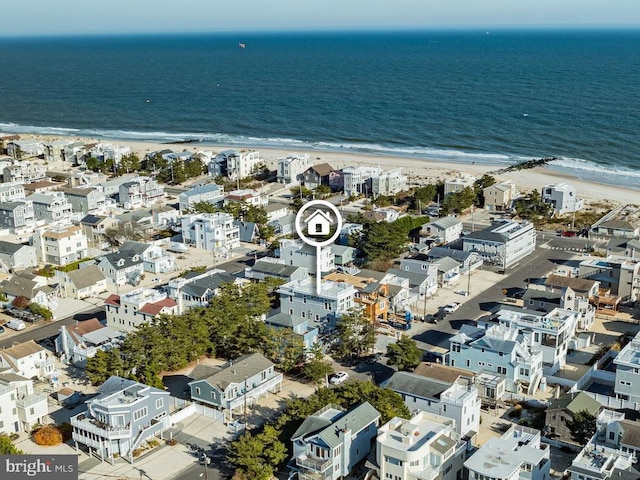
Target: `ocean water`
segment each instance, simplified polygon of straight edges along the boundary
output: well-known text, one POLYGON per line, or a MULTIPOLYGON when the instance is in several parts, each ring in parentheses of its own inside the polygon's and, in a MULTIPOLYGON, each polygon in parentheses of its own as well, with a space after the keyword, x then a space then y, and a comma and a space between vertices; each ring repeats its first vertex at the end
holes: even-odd
POLYGON ((532 158, 560 157, 553 167, 587 179, 640 188, 640 31, 509 31, 334 32, 330 33, 245 34, 34 38, 0 39, 0 132, 88 135, 106 139, 141 139, 157 141, 199 140, 209 144, 287 148, 294 150, 338 150, 435 158, 447 161, 506 164, 532 158))

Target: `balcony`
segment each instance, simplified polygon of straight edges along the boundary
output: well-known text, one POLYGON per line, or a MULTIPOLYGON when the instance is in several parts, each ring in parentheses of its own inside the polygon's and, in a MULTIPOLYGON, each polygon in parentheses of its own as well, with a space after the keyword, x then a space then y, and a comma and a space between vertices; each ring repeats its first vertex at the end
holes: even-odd
MULTIPOLYGON (((77 432, 78 435, 85 436, 84 432, 92 433, 102 438, 108 439, 131 438, 132 434, 130 426, 120 427, 113 427, 103 422, 88 417, 83 413, 71 418, 71 425, 82 432, 77 432)), ((77 435, 75 431, 73 435, 77 435)))
POLYGON ((21 398, 16 399, 16 407, 19 408, 25 409, 32 406, 42 402, 47 403, 47 396, 40 394, 31 394, 21 398))
POLYGON ((324 459, 320 458, 310 457, 306 455, 301 455, 296 458, 296 465, 305 469, 310 470, 317 473, 321 473, 325 471, 330 467, 332 463, 332 459, 324 459))
POLYGON ((418 478, 425 480, 435 480, 438 476, 440 471, 439 468, 436 468, 431 466, 427 466, 425 469, 419 472, 414 473, 414 475, 418 478))

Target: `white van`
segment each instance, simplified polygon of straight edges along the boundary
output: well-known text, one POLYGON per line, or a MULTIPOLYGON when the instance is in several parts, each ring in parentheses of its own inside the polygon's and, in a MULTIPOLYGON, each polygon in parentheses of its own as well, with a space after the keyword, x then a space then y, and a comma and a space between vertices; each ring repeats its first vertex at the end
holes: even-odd
POLYGON ((25 323, 21 320, 16 319, 12 319, 5 325, 8 327, 14 330, 19 331, 25 329, 26 327, 25 323))

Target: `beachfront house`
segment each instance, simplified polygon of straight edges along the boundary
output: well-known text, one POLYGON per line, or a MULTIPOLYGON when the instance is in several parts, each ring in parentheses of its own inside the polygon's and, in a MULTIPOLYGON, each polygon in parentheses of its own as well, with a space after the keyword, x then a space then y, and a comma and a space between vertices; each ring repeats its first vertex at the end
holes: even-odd
POLYGON ((357 167, 346 167, 342 169, 343 179, 343 192, 346 197, 358 196, 358 195, 363 194, 367 197, 371 192, 371 178, 381 175, 383 171, 380 167, 374 167, 361 166, 357 167))
POLYGON ((292 153, 284 157, 277 159, 277 182, 288 185, 289 184, 295 184, 302 181, 304 172, 311 166, 309 155, 304 153, 292 153))
POLYGON ((125 457, 133 464, 136 450, 155 437, 159 437, 170 425, 169 411, 170 403, 170 393, 120 376, 112 376, 98 388, 98 395, 86 402, 87 410, 70 418, 70 422, 73 428, 72 437, 76 451, 80 445, 87 448, 92 456, 95 453, 100 459, 113 462, 116 457, 125 457))
POLYGON ((376 441, 376 455, 366 463, 376 475, 367 478, 411 480, 426 479, 459 480, 464 477, 463 465, 466 455, 467 443, 456 433, 453 420, 434 414, 420 411, 415 413, 411 419, 394 418, 380 428, 376 441))
POLYGON ((296 474, 300 480, 311 480, 315 479, 334 480, 347 477, 358 463, 364 460, 375 446, 375 441, 381 414, 367 401, 347 411, 330 403, 305 419, 291 438, 293 455, 289 463, 290 475, 296 474))
POLYGON ((554 214, 558 216, 574 213, 584 208, 584 201, 577 198, 575 187, 563 182, 561 183, 551 184, 547 185, 542 188, 542 200, 552 206, 554 214))
POLYGON ((224 422, 232 422, 234 415, 241 415, 246 409, 257 403, 261 397, 268 397, 269 393, 279 392, 282 388, 283 374, 275 371, 275 364, 259 353, 254 353, 241 356, 221 367, 216 367, 204 365, 197 365, 188 376, 193 380, 188 383, 191 399, 195 402, 222 412, 224 422))
POLYGON ((514 202, 518 197, 518 192, 516 186, 510 181, 506 181, 504 182, 496 183, 483 189, 484 207, 487 211, 503 212, 510 211, 513 206, 514 202))
POLYGON ((444 185, 444 196, 454 193, 458 193, 462 192, 466 188, 473 188, 477 177, 460 173, 454 178, 445 180, 444 185))
POLYGON ((303 181, 305 188, 314 189, 321 185, 330 186, 330 175, 334 170, 332 166, 327 163, 320 164, 309 167, 303 174, 303 181))
POLYGON ((494 222, 488 227, 482 230, 471 233, 463 237, 463 250, 477 253, 483 257, 484 261, 505 268, 509 267, 532 253, 536 246, 536 231, 532 223, 525 221, 502 220, 494 222))

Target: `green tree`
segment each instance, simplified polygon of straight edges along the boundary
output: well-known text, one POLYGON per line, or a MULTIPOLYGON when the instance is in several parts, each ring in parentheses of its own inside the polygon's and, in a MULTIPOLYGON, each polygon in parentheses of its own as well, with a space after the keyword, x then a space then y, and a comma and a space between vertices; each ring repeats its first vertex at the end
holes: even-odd
POLYGON ((313 195, 313 191, 303 186, 295 186, 290 188, 290 193, 291 191, 292 198, 296 198, 301 199, 299 198, 307 199, 311 198, 313 195))
POLYGON ((10 438, 6 435, 0 433, 0 454, 5 455, 23 455, 24 452, 16 448, 13 444, 10 438))
POLYGON ((35 314, 40 315, 46 320, 50 320, 53 319, 53 314, 51 310, 36 303, 30 303, 28 307, 31 312, 35 314))
POLYGON ((372 349, 375 343, 375 331, 373 326, 367 317, 363 309, 352 308, 346 313, 342 315, 336 323, 337 333, 339 341, 337 348, 337 354, 341 357, 346 357, 354 355, 360 355, 372 349))
POLYGON ((325 198, 331 196, 332 192, 330 187, 326 185, 317 185, 319 186, 314 189, 314 193, 315 197, 320 199, 325 198))
POLYGON ((417 346, 414 340, 403 334, 400 339, 395 343, 392 343, 387 346, 388 365, 393 365, 397 366, 399 370, 412 371, 420 362, 422 354, 421 350, 417 346))
POLYGON ((385 207, 390 206, 395 204, 395 197, 393 196, 379 195, 371 202, 378 207, 385 207))
POLYGON ((581 410, 573 414, 573 419, 566 422, 572 437, 577 443, 584 446, 596 432, 596 416, 585 410, 581 410))
POLYGON ((381 258, 391 258, 400 254, 404 249, 408 241, 407 236, 401 227, 393 223, 382 222, 370 224, 365 228, 363 235, 358 238, 358 246, 369 261, 381 258))
POLYGON ((483 176, 475 181, 473 187, 476 198, 475 204, 480 207, 484 206, 484 189, 496 183, 496 178, 488 174, 484 174, 483 176))
POLYGON ((327 377, 333 372, 333 368, 330 362, 326 360, 322 347, 319 343, 315 343, 311 348, 307 355, 307 361, 302 368, 302 373, 314 384, 319 384, 325 382, 327 377))
POLYGON ((118 173, 120 174, 136 172, 141 169, 142 164, 140 159, 136 153, 131 153, 122 157, 118 166, 118 173))
POLYGON ((103 383, 110 377, 111 373, 108 366, 108 353, 102 350, 98 350, 94 356, 87 359, 86 373, 88 378, 93 385, 98 385, 103 383))
POLYGON ((235 466, 239 468, 246 478, 258 480, 269 480, 273 475, 277 467, 286 457, 286 447, 278 438, 279 432, 271 426, 266 426, 263 432, 254 436, 251 432, 247 431, 229 446, 229 454, 228 458, 235 466))
POLYGON ((421 187, 415 189, 412 199, 412 209, 420 211, 420 213, 424 212, 424 209, 436 199, 437 195, 437 188, 436 184, 428 184, 427 186, 421 187))
POLYGON ((263 351, 265 356, 285 372, 290 372, 304 360, 304 346, 301 337, 291 330, 282 328, 267 327, 264 342, 263 351))
POLYGON ((193 204, 189 210, 189 213, 214 213, 219 212, 222 210, 215 205, 209 202, 205 201, 201 201, 193 204))

